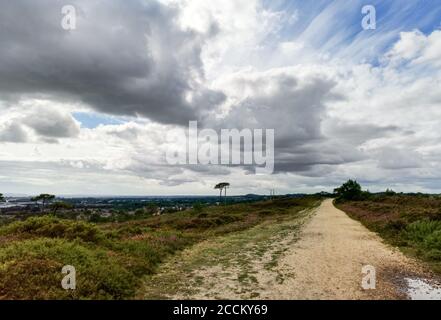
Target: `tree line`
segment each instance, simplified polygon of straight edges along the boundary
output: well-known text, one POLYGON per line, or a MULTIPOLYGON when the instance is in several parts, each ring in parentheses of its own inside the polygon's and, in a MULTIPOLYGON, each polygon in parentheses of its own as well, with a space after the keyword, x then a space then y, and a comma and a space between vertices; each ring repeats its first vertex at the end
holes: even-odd
MULTIPOLYGON (((55 214, 58 210, 65 209, 71 209, 72 205, 71 204, 64 201, 58 200, 60 201, 53 201, 56 200, 56 196, 51 194, 47 194, 45 193, 31 198, 31 202, 32 201, 40 205, 40 210, 43 212, 49 207, 52 211, 55 214)), ((6 202, 6 199, 2 193, 0 193, 0 202, 6 202)))

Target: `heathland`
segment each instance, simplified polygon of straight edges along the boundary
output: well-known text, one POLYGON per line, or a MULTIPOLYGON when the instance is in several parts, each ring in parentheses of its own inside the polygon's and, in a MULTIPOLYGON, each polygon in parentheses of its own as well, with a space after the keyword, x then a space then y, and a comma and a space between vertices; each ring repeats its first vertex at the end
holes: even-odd
POLYGON ((22 221, 16 221, 0 227, 0 298, 5 299, 128 299, 134 297, 148 275, 153 275, 161 270, 161 263, 177 252, 201 242, 252 228, 263 223, 277 222, 289 218, 293 218, 301 212, 317 204, 318 198, 313 196, 307 196, 302 198, 283 198, 260 202, 203 207, 199 206, 187 210, 123 222, 97 223, 58 218, 52 214, 30 217, 22 221), (64 276, 61 272, 64 265, 73 265, 76 270, 76 290, 66 290, 62 288, 61 281, 64 276))
POLYGON ((17 220, 6 222, 0 227, 0 299, 168 299, 172 298, 283 299, 347 299, 406 298, 407 278, 427 279, 436 282, 441 272, 441 196, 435 195, 396 193, 390 190, 375 195, 363 190, 356 181, 349 181, 335 190, 332 200, 328 194, 276 197, 271 199, 240 203, 194 204, 189 208, 183 206, 177 211, 161 211, 156 207, 140 209, 130 208, 132 214, 117 212, 106 218, 96 219, 92 212, 88 219, 60 204, 31 214, 27 213, 17 220), (361 289, 362 268, 369 264, 377 269, 378 290, 368 291, 361 289), (76 290, 64 290, 60 282, 65 275, 61 271, 66 264, 76 268, 76 290))

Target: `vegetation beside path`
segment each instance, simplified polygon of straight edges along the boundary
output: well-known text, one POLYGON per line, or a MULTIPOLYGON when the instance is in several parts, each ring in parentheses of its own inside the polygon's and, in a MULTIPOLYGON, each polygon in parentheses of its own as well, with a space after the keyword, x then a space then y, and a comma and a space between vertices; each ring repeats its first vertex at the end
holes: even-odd
POLYGON ((283 210, 255 227, 210 239, 185 250, 181 253, 170 258, 166 263, 162 265, 159 273, 146 277, 145 281, 138 294, 138 298, 143 299, 246 299, 259 298, 261 292, 271 283, 283 283, 286 275, 276 269, 280 258, 292 245, 298 238, 300 228, 309 218, 313 208, 321 203, 315 199, 310 199, 314 201, 302 201, 302 205, 287 205, 283 210))
POLYGON ((397 193, 391 190, 376 194, 372 194, 366 191, 362 191, 360 186, 355 181, 347 182, 344 187, 336 188, 337 193, 336 206, 347 213, 351 217, 358 220, 371 230, 377 233, 389 243, 400 248, 403 252, 415 257, 419 258, 428 263, 432 270, 441 274, 441 196, 424 194, 409 194, 397 193))
POLYGON ((134 297, 146 275, 153 275, 161 270, 161 263, 174 254, 197 243, 224 235, 231 234, 234 240, 234 233, 251 229, 260 224, 271 225, 311 207, 319 200, 315 196, 306 196, 302 198, 283 198, 270 201, 225 206, 199 207, 185 211, 133 221, 99 224, 61 219, 50 215, 30 218, 26 220, 12 223, 0 228, 0 299, 125 299, 134 297), (77 290, 63 290, 60 282, 64 276, 60 271, 64 265, 71 265, 76 268, 77 290))

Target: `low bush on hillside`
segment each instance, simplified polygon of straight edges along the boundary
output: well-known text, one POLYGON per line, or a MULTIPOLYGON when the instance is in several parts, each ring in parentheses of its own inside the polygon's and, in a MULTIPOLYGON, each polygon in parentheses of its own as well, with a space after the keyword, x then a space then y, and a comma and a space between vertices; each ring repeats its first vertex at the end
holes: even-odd
POLYGON ((134 286, 136 279, 130 270, 130 266, 126 266, 122 256, 112 254, 101 248, 88 247, 78 242, 61 239, 56 239, 40 238, 42 239, 25 240, 0 248, 0 297, 8 299, 41 299, 80 298, 99 299, 122 298, 128 297, 134 293, 134 286), (61 281, 64 275, 60 272, 63 265, 73 265, 76 269, 76 290, 64 290, 61 286, 61 281))
POLYGON ((104 239, 104 234, 99 228, 92 224, 80 221, 74 221, 56 218, 49 216, 44 216, 42 217, 33 217, 29 218, 24 221, 17 221, 1 229, 0 230, 0 234, 16 234, 24 236, 35 237, 62 238, 71 240, 78 239, 87 242, 94 242, 96 243, 104 239))
POLYGON ((403 236, 410 244, 415 246, 418 250, 418 253, 430 259, 441 261, 441 221, 434 221, 422 220, 420 221, 414 222, 407 226, 404 232, 403 236))
POLYGON ((179 250, 210 237, 250 228, 264 221, 296 213, 317 204, 318 197, 306 197, 299 199, 283 199, 264 202, 225 206, 207 207, 131 221, 98 224, 57 218, 52 216, 33 217, 0 227, 0 299, 123 299, 133 297, 142 276, 155 273, 161 262, 168 256, 179 250), (60 271, 64 265, 71 265, 76 268, 77 290, 64 290, 61 286, 61 281, 65 275, 60 271))

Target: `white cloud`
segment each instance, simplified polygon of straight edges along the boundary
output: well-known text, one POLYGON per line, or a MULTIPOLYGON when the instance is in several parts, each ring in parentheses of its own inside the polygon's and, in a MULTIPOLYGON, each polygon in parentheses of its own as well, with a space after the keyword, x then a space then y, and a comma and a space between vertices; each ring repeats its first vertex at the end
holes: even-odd
POLYGON ((418 30, 415 30, 411 32, 401 32, 399 41, 397 41, 391 50, 385 55, 393 62, 410 62, 415 65, 422 64, 430 64, 436 66, 441 66, 441 30, 436 30, 427 36, 418 30))
MULTIPOLYGON (((207 194, 221 177, 232 181, 235 193, 265 192, 275 187, 281 192, 294 192, 330 190, 344 179, 357 178, 374 190, 390 186, 402 190, 441 190, 441 185, 434 182, 441 177, 441 155, 439 121, 441 114, 441 31, 436 30, 427 35, 418 30, 402 32, 388 50, 380 54, 386 43, 396 36, 396 25, 382 33, 372 34, 358 33, 345 29, 341 17, 359 11, 352 8, 341 9, 337 4, 326 6, 319 15, 306 21, 301 10, 288 11, 272 10, 258 1, 170 1, 160 6, 163 18, 171 16, 178 20, 164 24, 155 20, 146 51, 139 50, 135 60, 119 61, 110 69, 99 69, 103 82, 108 71, 118 79, 121 71, 138 73, 136 61, 154 60, 154 82, 166 83, 170 91, 143 90, 145 82, 126 82, 136 86, 123 88, 147 96, 156 107, 141 110, 138 98, 133 109, 131 104, 120 106, 117 90, 112 90, 111 97, 101 95, 108 90, 89 92, 86 100, 102 102, 98 110, 107 111, 106 101, 112 103, 110 113, 123 113, 123 107, 134 111, 119 124, 102 124, 92 129, 81 127, 71 114, 77 111, 88 112, 92 109, 87 103, 59 97, 50 72, 51 61, 47 61, 42 72, 51 85, 51 95, 23 95, 13 97, 5 92, 0 96, 0 171, 2 192, 37 192, 109 194, 207 194), (166 141, 166 135, 187 117, 199 118, 202 126, 215 128, 274 128, 276 132, 276 174, 269 176, 252 176, 245 167, 169 166, 163 158, 168 147, 183 148, 166 141), (174 101, 173 92, 185 93, 185 109, 161 107, 161 101, 174 101), (198 89, 189 93, 184 87, 194 84, 198 89), (197 105, 189 113, 185 112, 187 105, 197 105), (173 36, 170 44, 167 37, 169 30, 173 36), (378 61, 370 62, 373 55, 378 61)), ((71 60, 71 68, 80 59, 85 72, 92 68, 87 55, 71 60)), ((100 57, 104 49, 97 44, 89 57, 100 57)), ((29 88, 16 78, 15 83, 23 93, 29 88)), ((119 42, 111 36, 111 48, 119 49, 119 42)), ((7 83, 7 78, 0 67, 0 81, 7 83)), ((132 40, 126 38, 121 45, 130 44, 132 40)), ((107 30, 99 29, 101 35, 107 35, 107 30)), ((5 35, 0 32, 0 44, 5 35)), ((112 57, 105 55, 105 63, 112 57)), ((143 21, 141 13, 135 15, 143 21)), ((119 23, 129 23, 125 18, 119 23)), ((108 15, 100 17, 107 21, 108 15)))

